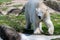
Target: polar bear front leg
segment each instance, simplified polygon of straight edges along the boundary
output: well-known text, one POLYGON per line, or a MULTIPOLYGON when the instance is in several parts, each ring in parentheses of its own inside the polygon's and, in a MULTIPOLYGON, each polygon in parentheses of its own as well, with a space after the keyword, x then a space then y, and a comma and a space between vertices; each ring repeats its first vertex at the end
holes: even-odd
POLYGON ((53 34, 54 32, 54 27, 52 22, 50 21, 52 20, 45 20, 45 24, 47 25, 49 34, 53 34))
POLYGON ((39 23, 39 28, 42 34, 43 33, 44 33, 42 29, 42 22, 39 23))
POLYGON ((37 22, 33 22, 34 34, 41 34, 40 27, 39 29, 39 24, 37 22))
POLYGON ((31 29, 31 27, 30 16, 29 18, 27 14, 26 17, 26 29, 31 29))
POLYGON ((39 27, 38 27, 34 30, 34 34, 41 34, 39 27))
POLYGON ((48 12, 47 15, 44 19, 44 22, 48 28, 48 30, 49 34, 53 34, 54 32, 54 26, 50 18, 50 16, 48 12))

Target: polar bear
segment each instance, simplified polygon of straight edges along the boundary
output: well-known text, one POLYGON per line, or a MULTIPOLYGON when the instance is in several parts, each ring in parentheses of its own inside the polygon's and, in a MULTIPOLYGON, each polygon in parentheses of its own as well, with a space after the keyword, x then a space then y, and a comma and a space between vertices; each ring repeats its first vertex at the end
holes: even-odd
POLYGON ((26 29, 30 29, 31 28, 31 24, 33 24, 34 35, 35 34, 41 34, 43 32, 42 27, 42 21, 45 23, 48 28, 48 30, 49 34, 53 34, 54 32, 54 27, 52 21, 51 21, 49 12, 46 6, 44 5, 43 0, 28 0, 28 1, 25 6, 25 10, 26 22, 26 29))

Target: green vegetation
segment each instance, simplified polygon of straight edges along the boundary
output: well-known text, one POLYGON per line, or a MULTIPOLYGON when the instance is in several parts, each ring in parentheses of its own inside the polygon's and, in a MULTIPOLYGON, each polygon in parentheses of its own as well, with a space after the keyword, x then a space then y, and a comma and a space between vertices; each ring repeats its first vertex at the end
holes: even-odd
POLYGON ((2 3, 3 2, 0 2, 0 6, 2 3))
POLYGON ((5 11, 9 8, 6 7, 1 8, 3 11, 5 11))
POLYGON ((11 0, 0 0, 0 5, 5 2, 11 2, 11 0))
MULTIPOLYGON (((26 22, 25 21, 25 16, 24 15, 16 16, 12 15, 8 16, 6 15, 4 16, 0 16, 0 24, 3 24, 8 25, 16 29, 16 31, 22 31, 22 30, 25 26, 26 22)), ((54 34, 58 35, 59 33, 60 35, 60 14, 51 14, 51 18, 55 28, 55 30, 54 34)), ((47 33, 47 29, 45 24, 43 22, 43 29, 45 33, 47 33)))
POLYGON ((22 28, 24 28, 26 21, 25 23, 25 19, 24 16, 13 16, 15 15, 11 16, 6 16, 8 15, 4 16, 0 16, 0 24, 5 25, 11 26, 12 27, 16 29, 16 31, 21 31, 22 28))
POLYGON ((24 5, 20 4, 18 5, 13 5, 13 7, 19 7, 24 5))
MULTIPOLYGON (((60 14, 51 14, 51 19, 54 25, 55 31, 54 29, 55 32, 53 33, 57 35, 60 34, 60 14)), ((43 24, 43 29, 47 34, 47 29, 45 24, 43 24)))
POLYGON ((11 0, 0 0, 0 2, 11 2, 11 0))
POLYGON ((55 28, 55 32, 53 33, 58 34, 60 34, 60 14, 55 14, 51 16, 51 18, 53 22, 55 28))
MULTIPOLYGON (((0 14, 0 24, 7 25, 16 29, 16 31, 21 32, 19 31, 23 31, 21 30, 25 27, 26 21, 25 23, 25 18, 24 14, 17 16, 13 15, 7 16, 9 15, 3 15, 1 16, 0 14)), ((59 33, 60 35, 60 14, 51 14, 51 19, 54 25, 55 30, 54 34, 58 35, 59 33)), ((45 24, 43 22, 43 29, 45 33, 47 33, 47 29, 45 24)), ((11 0, 0 0, 0 5, 4 2, 11 2, 11 0)), ((14 5, 12 6, 17 7, 21 6, 23 5, 14 5)), ((7 8, 8 7, 4 7, 3 9, 2 7, 2 10, 6 10, 7 8)))
POLYGON ((55 38, 57 39, 51 39, 54 40, 60 40, 60 38, 55 38))

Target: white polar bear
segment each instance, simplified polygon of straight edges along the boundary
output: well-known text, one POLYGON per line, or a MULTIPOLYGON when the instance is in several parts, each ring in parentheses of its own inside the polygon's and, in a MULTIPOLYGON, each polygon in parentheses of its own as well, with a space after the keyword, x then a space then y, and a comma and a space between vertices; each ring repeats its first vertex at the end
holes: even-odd
POLYGON ((34 32, 34 34, 41 34, 42 31, 43 33, 42 26, 42 21, 47 25, 49 34, 53 34, 54 32, 54 27, 52 22, 51 21, 49 12, 46 10, 48 10, 46 6, 44 5, 43 0, 28 0, 27 4, 25 6, 25 10, 26 22, 26 27, 28 30, 31 26, 31 22, 33 24, 34 32))

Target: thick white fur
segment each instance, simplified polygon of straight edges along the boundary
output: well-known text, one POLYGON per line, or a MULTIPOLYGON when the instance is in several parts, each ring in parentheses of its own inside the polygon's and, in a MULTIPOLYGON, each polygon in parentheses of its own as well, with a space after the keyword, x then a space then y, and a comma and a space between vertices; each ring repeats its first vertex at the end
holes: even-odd
POLYGON ((49 34, 53 34, 54 32, 54 27, 51 21, 49 11, 48 13, 48 9, 44 4, 42 0, 28 0, 28 2, 25 6, 25 10, 26 22, 26 28, 28 28, 32 22, 34 30, 35 35, 36 34, 38 34, 44 31, 42 29, 42 24, 41 20, 43 20, 43 22, 47 25, 49 34), (38 18, 38 16, 41 16, 41 19, 38 18))

